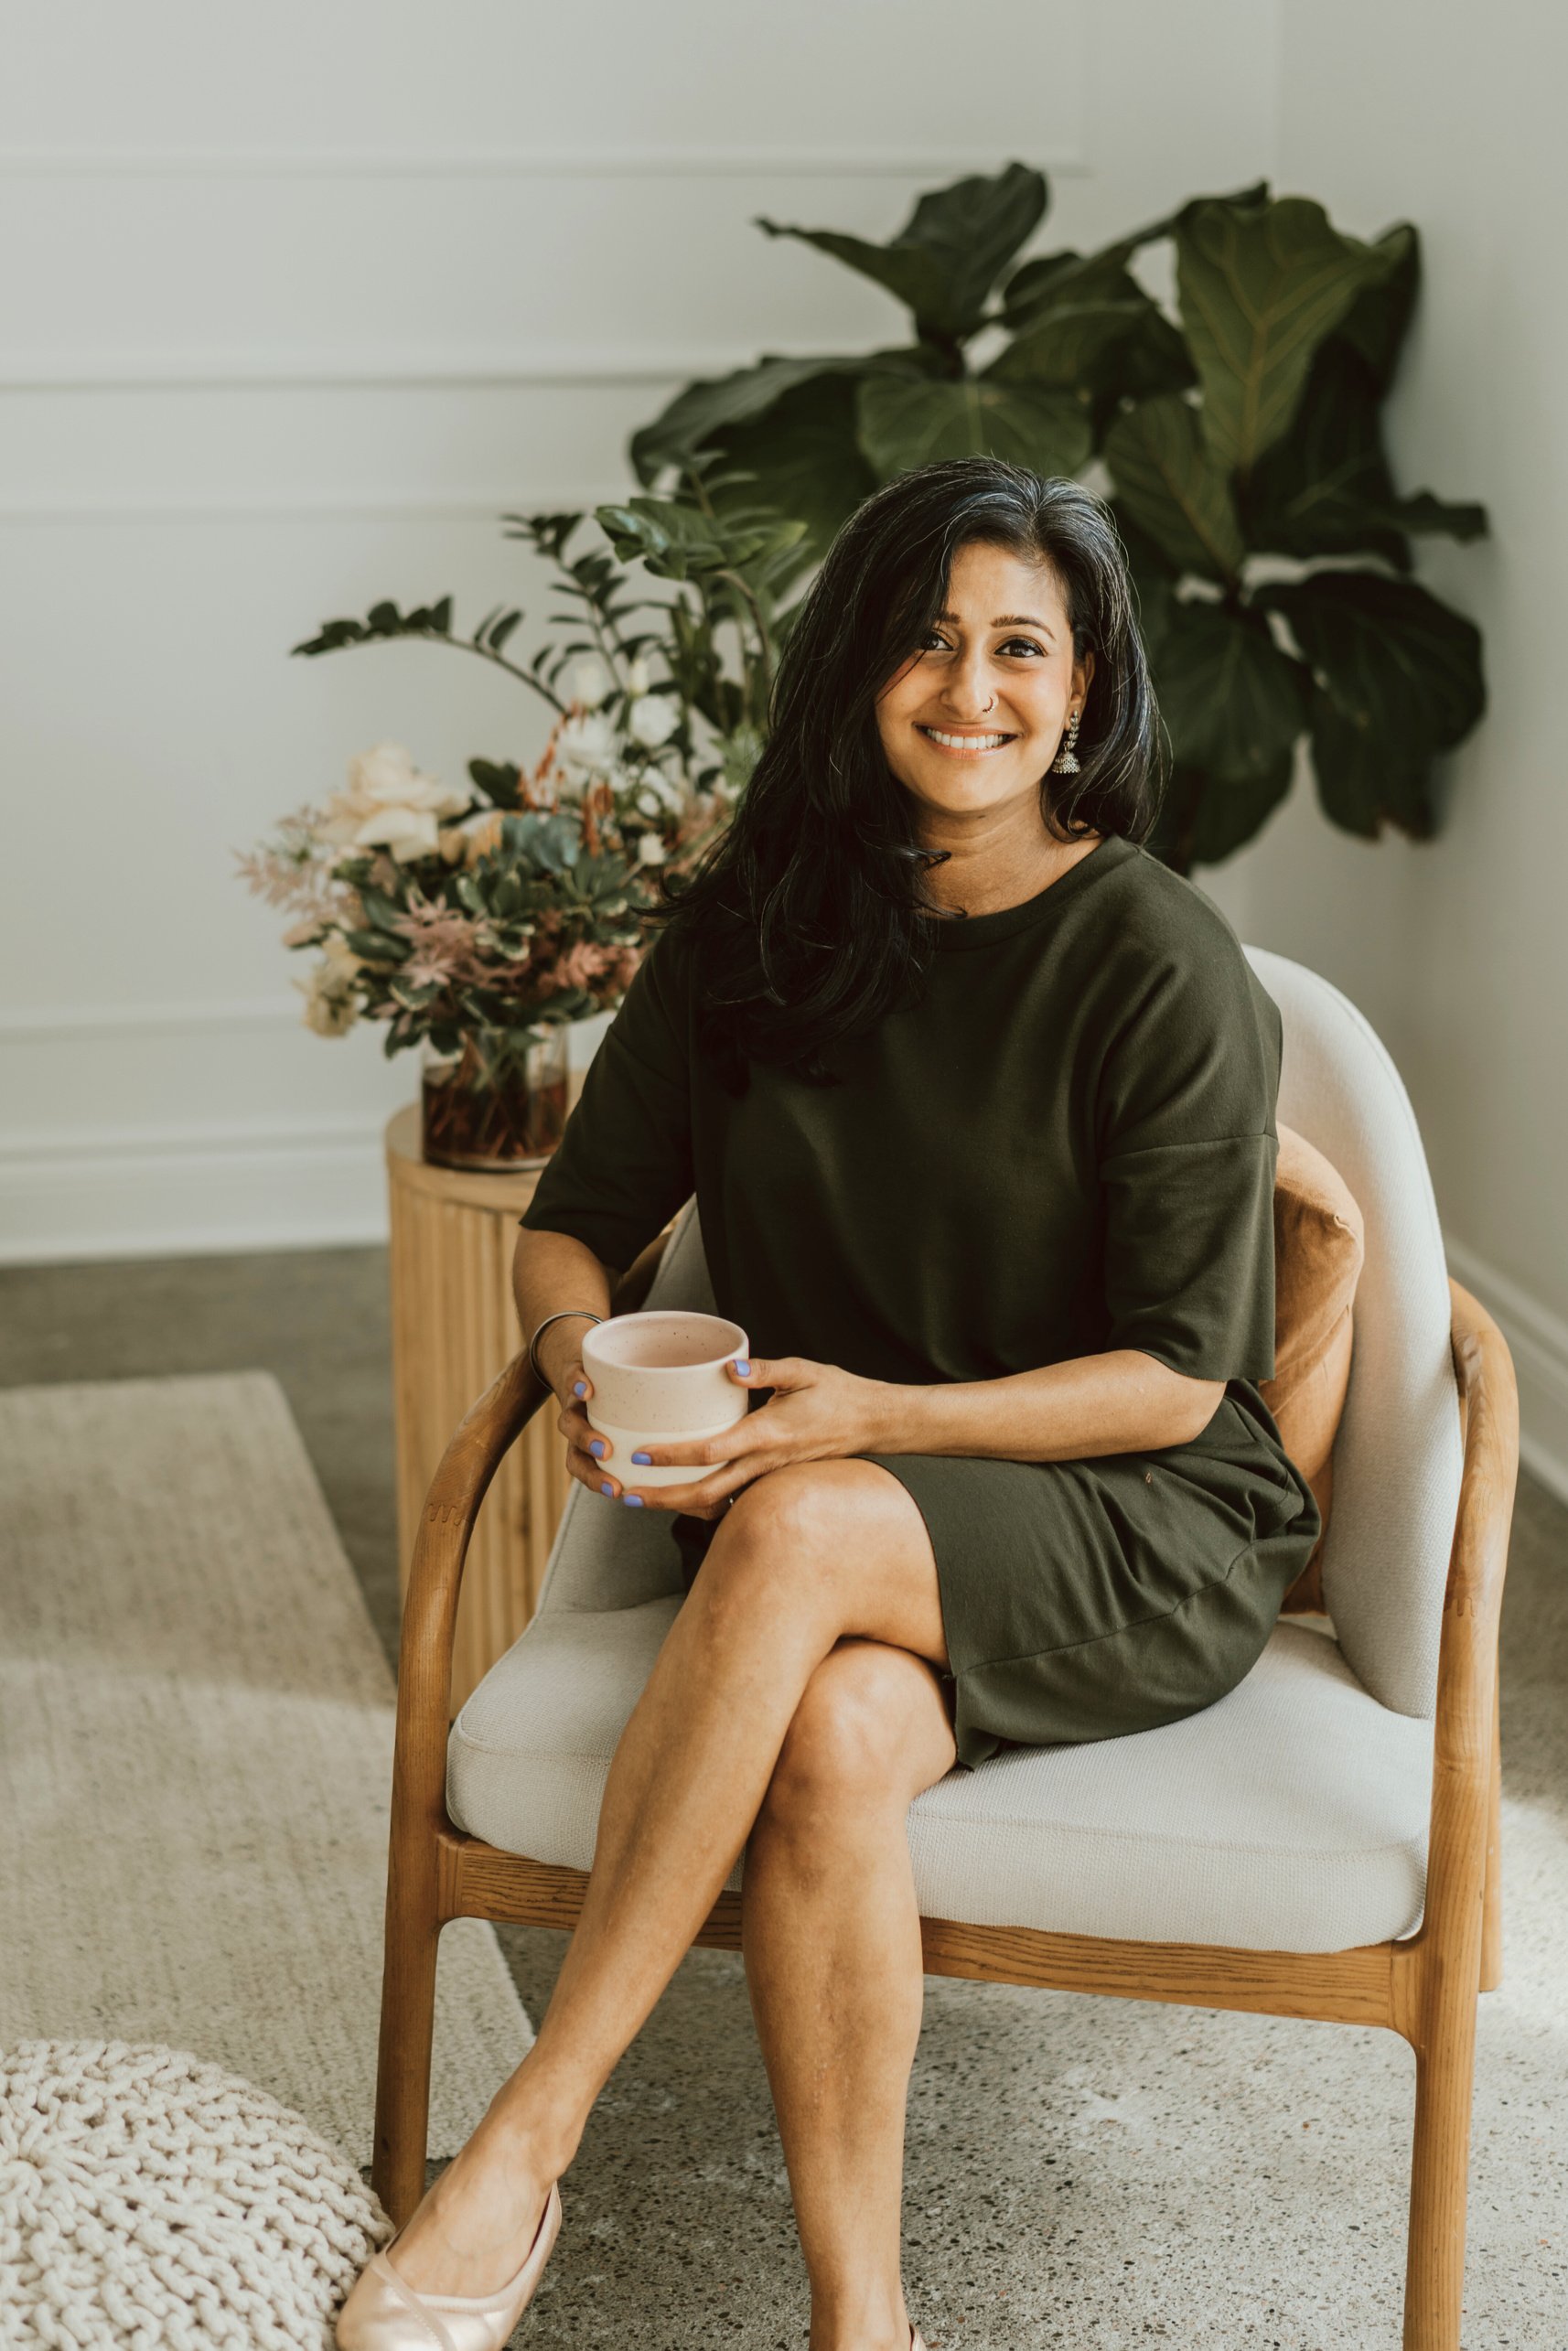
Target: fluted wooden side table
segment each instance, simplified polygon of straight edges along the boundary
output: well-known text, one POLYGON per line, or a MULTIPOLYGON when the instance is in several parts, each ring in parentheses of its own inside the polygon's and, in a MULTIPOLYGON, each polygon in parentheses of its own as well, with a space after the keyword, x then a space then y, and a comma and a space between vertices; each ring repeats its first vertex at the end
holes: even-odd
MULTIPOLYGON (((420 1109, 413 1104, 390 1121, 385 1138, 391 1214, 391 1290, 401 1589, 406 1590, 415 1535, 430 1480, 458 1422, 522 1344, 511 1292, 510 1272, 519 1216, 532 1196, 541 1170, 498 1174, 457 1171, 426 1164, 421 1156, 420 1109)), ((501 1464, 477 1522, 463 1583, 456 1634, 451 1703, 454 1713, 491 1665, 522 1632, 531 1618, 567 1492, 564 1444, 549 1408, 534 1415, 501 1464)))

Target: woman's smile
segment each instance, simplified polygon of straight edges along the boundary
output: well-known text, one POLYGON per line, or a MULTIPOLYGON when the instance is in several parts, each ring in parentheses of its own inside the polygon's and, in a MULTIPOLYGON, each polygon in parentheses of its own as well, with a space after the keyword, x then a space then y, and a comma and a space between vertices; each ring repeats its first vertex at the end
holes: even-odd
POLYGON ((961 757, 972 757, 999 750, 1018 738, 1012 733, 940 727, 918 723, 915 731, 940 749, 961 757))

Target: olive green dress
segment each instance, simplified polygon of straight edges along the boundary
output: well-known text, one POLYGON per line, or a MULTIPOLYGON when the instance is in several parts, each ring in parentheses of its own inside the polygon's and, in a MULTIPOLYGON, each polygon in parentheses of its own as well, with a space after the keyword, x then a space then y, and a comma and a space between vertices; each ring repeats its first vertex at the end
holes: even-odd
MULTIPOLYGON (((846 1082, 824 1089, 755 1063, 741 1098, 725 1092, 695 1046, 691 952, 674 933, 656 936, 589 1069, 580 1100, 521 1225, 571 1235, 621 1271, 694 1191, 717 1309, 740 1323, 760 1359, 795 1354, 896 1384, 983 1381, 1111 1349, 1139 1349, 1189 1377, 1226 1382, 1225 1397, 1197 1440, 1161 1450, 1047 1464, 951 1455, 867 1453, 909 1491, 928 1526, 939 1576, 958 1755, 972 1766, 1007 1744, 1078 1742, 1153 1727, 1209 1705, 1247 1674, 1320 1532, 1317 1508, 1257 1390, 1273 1372, 1273 1197, 1282 1024, 1220 913, 1197 891, 1133 843, 1110 836, 1039 895, 1001 912, 933 920, 933 967, 920 997, 832 1056, 846 1082)), ((690 1583, 716 1524, 678 1514, 671 1522, 690 1583)))

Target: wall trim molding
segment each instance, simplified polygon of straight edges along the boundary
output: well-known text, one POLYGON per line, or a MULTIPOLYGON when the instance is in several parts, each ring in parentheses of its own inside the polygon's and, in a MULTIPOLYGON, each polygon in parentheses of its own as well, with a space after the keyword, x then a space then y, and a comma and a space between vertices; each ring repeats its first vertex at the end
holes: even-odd
MULTIPOLYGON (((740 346, 698 348, 655 345, 537 347, 511 344, 445 350, 411 347, 339 352, 316 349, 163 349, 9 353, 0 363, 0 390, 22 392, 170 392, 503 388, 590 389, 607 386, 644 390, 696 376, 725 375, 757 364, 758 353, 740 346)), ((782 351, 768 356, 813 358, 815 351, 782 351)))
POLYGON ((0 1152, 0 1264, 50 1263, 379 1243, 387 1238, 381 1119, 355 1122, 323 1119, 204 1129, 112 1130, 73 1136, 70 1149, 32 1158, 0 1152))
POLYGON ((47 351, 0 356, 0 392, 75 394, 162 392, 399 391, 660 389, 694 379, 723 378, 758 366, 764 359, 837 359, 816 349, 757 350, 748 346, 642 346, 477 347, 441 353, 416 348, 338 351, 310 349, 187 349, 47 351))
POLYGON ((1444 1240, 1450 1272, 1472 1292, 1496 1320, 1512 1353, 1520 1389, 1521 1429, 1520 1450, 1522 1465, 1560 1499, 1568 1502, 1568 1322, 1466 1244, 1451 1235, 1444 1240))
POLYGON ((164 1169, 226 1157, 361 1147, 379 1139, 384 1121, 325 1115, 311 1117, 134 1124, 22 1131, 0 1137, 0 1172, 27 1167, 38 1176, 48 1172, 76 1174, 98 1163, 134 1164, 164 1169))
POLYGON ((432 521, 484 521, 494 525, 504 513, 540 508, 554 511, 568 507, 590 510, 596 504, 624 498, 633 486, 624 478, 618 482, 582 487, 557 479, 547 488, 506 488, 420 494, 389 489, 345 497, 341 492, 254 494, 213 493, 209 496, 114 499, 89 494, 74 499, 0 501, 0 518, 20 523, 234 523, 413 518, 432 521))
MULTIPOLYGON (((0 149, 0 174, 17 177, 238 178, 362 179, 367 178, 607 178, 637 179, 817 177, 920 178, 995 172, 994 150, 883 150, 796 147, 708 149, 628 146, 532 150, 511 146, 472 149, 296 150, 254 147, 174 149, 55 146, 0 149)), ((1066 147, 1036 166, 1060 177, 1087 177, 1090 167, 1079 152, 1066 147)))
MULTIPOLYGON (((106 1030, 153 1035, 183 1034, 194 1029, 246 1027, 299 1021, 301 1009, 297 995, 279 993, 257 997, 76 1004, 0 1009, 0 1042, 53 1042, 70 1037, 94 1037, 106 1030)), ((0 1135, 0 1153, 8 1147, 8 1139, 0 1135)))

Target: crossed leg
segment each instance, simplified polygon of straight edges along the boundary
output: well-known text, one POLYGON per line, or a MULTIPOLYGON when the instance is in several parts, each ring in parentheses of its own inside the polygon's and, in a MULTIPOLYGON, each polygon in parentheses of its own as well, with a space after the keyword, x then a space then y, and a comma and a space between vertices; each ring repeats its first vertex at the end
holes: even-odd
POLYGON ((947 1663, 936 1569, 923 1519, 905 1487, 876 1464, 839 1458, 776 1470, 746 1487, 723 1521, 615 1752, 582 1914, 534 2046, 403 2233, 394 2266, 427 2294, 480 2294, 499 2290, 516 2271, 532 2239, 549 2186, 570 2164, 595 2099, 674 1970, 755 1826, 760 1866, 746 1900, 747 1962, 821 2318, 813 2317, 813 2351, 904 2342, 877 2310, 897 2290, 897 2181, 901 2163, 903 2094, 918 2021, 919 1953, 902 1821, 909 1799, 950 1766, 953 1747, 931 1666, 947 1663), (847 2088, 823 2098, 811 2085, 825 2056, 843 2071, 847 2088), (854 2176, 865 2217, 835 2205, 833 2185, 854 2176), (866 1969, 882 1990, 840 1981, 842 1969, 866 1969), (787 1922, 797 1898, 810 1924, 787 1922))
POLYGON ((908 1650, 870 1640, 843 1640, 813 1674, 794 1716, 746 1852, 742 1935, 748 1983, 789 2168, 796 2219, 811 2287, 812 2351, 903 2351, 910 2337, 899 2269, 906 2093, 921 2024, 923 1977, 919 1918, 904 1820, 910 1800, 951 1767, 955 1744, 934 1669, 908 1650))

